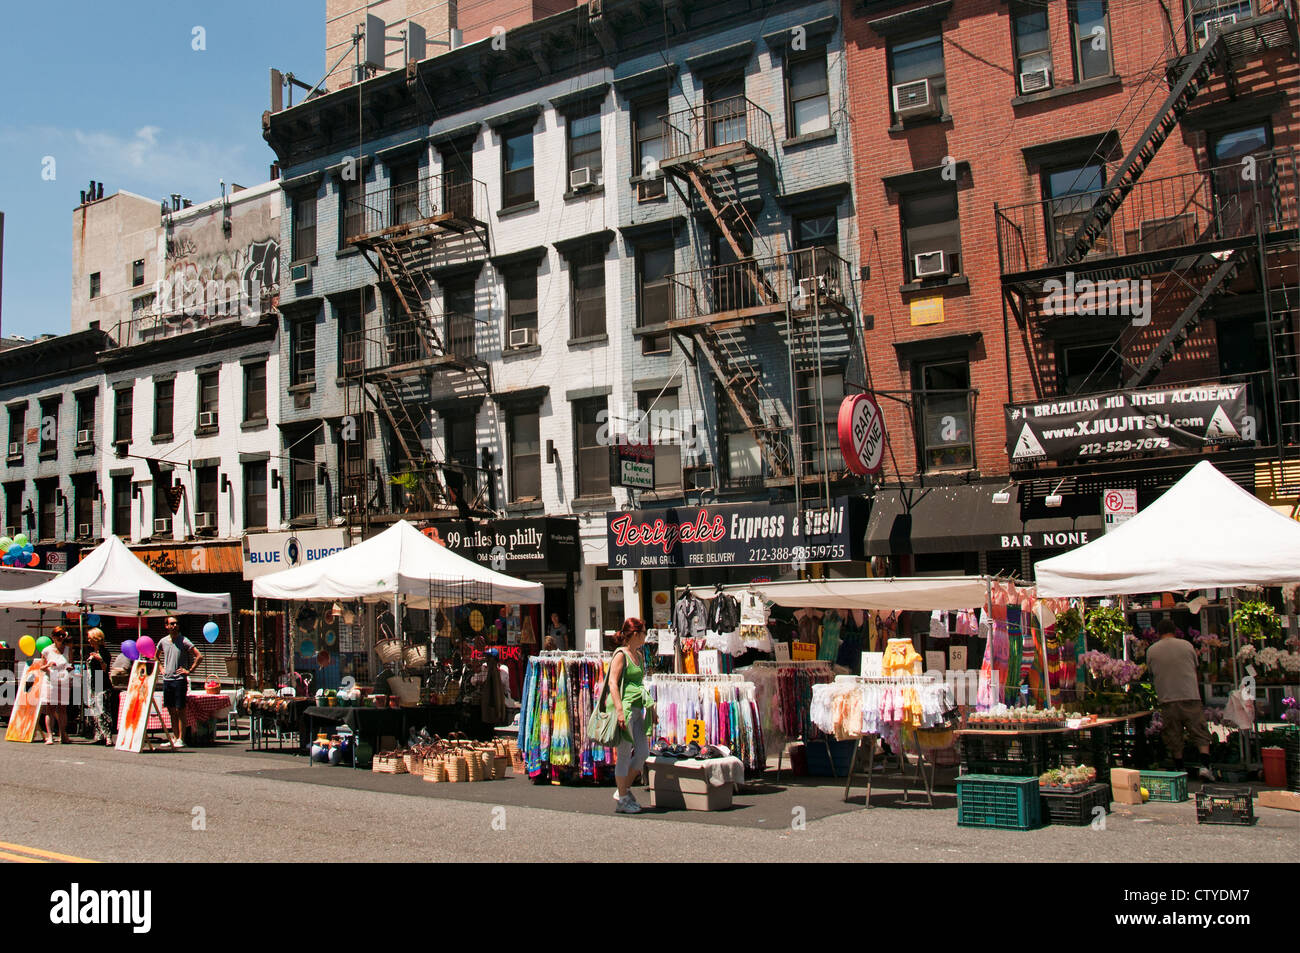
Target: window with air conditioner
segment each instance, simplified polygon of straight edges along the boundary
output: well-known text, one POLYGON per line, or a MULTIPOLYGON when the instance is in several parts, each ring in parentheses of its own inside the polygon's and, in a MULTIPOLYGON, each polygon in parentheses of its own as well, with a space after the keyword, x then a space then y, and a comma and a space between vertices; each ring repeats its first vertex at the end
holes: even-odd
POLYGON ((195 512, 207 512, 215 514, 219 509, 220 492, 219 485, 219 469, 215 466, 206 466, 195 470, 195 512))
POLYGON ((21 404, 9 407, 9 421, 7 451, 7 456, 11 458, 22 456, 23 448, 26 437, 26 426, 27 406, 25 402, 21 404))
POLYGON ((96 428, 97 402, 97 391, 92 390, 76 393, 76 417, 78 433, 78 438, 77 442, 79 446, 87 446, 93 444, 96 428))
POLYGON ((73 520, 77 527, 77 538, 88 539, 93 537, 94 524, 96 479, 93 474, 79 474, 72 477, 73 497, 73 520))
POLYGON ((665 180, 659 165, 665 154, 667 128, 664 121, 669 108, 666 98, 637 103, 633 108, 634 174, 640 178, 637 184, 637 201, 647 201, 663 198, 666 194, 665 180))
POLYGON ((1070 31, 1074 61, 1076 83, 1112 75, 1113 71, 1113 35, 1109 24, 1107 0, 1069 0, 1070 31))
POLYGON ((1013 43, 1020 94, 1026 94, 1043 91, 1052 88, 1052 69, 1051 48, 1047 5, 1013 4, 1011 11, 1012 19, 1013 43))
POLYGON ((1214 27, 1218 27, 1221 32, 1231 25, 1251 18, 1254 14, 1254 6, 1251 0, 1186 0, 1193 48, 1198 49, 1207 41, 1214 27))
POLYGON ((601 136, 601 115, 598 107, 588 112, 570 115, 566 121, 567 152, 570 190, 575 191, 592 187, 599 183, 602 171, 601 136))
POLYGON ((909 280, 927 280, 961 274, 961 246, 956 187, 951 185, 947 187, 909 193, 900 196, 900 205, 909 280))
POLYGON ((173 482, 173 477, 171 473, 160 473, 155 476, 153 482, 153 500, 154 534, 165 534, 170 535, 171 531, 173 512, 171 502, 171 490, 173 482))
POLYGON ((948 111, 942 36, 935 35, 891 44, 889 48, 891 107, 896 120, 946 115, 948 111))
POLYGON ((504 273, 507 299, 507 320, 509 348, 517 348, 535 345, 537 341, 538 319, 538 270, 535 264, 530 264, 508 268, 504 273))

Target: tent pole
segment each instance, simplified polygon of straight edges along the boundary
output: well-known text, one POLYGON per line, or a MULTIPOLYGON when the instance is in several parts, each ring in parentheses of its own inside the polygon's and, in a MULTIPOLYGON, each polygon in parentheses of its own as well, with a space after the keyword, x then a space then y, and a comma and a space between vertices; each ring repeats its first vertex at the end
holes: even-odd
POLYGON ((262 684, 260 674, 260 668, 258 654, 259 614, 259 599, 254 597, 253 609, 252 644, 253 668, 253 677, 256 685, 260 688, 262 684))

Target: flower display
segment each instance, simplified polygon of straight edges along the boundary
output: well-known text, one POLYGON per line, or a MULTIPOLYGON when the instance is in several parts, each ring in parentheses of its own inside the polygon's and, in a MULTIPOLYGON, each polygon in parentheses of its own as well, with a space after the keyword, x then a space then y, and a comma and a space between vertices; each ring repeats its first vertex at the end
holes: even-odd
POLYGON ((1300 725, 1300 704, 1294 696, 1288 696, 1283 699, 1283 704, 1284 710, 1282 716, 1282 720, 1289 724, 1300 725))
POLYGON ((1257 651, 1254 645, 1246 644, 1240 648, 1236 656, 1237 661, 1243 664, 1252 663, 1256 657, 1257 651))
POLYGON ((1079 656, 1078 663, 1087 667, 1090 675, 1094 678, 1110 682, 1121 687, 1138 683, 1146 667, 1131 661, 1114 658, 1094 649, 1079 656))
POLYGON ((1133 660, 1140 662, 1144 661, 1147 652, 1148 642, 1145 640, 1131 634, 1125 637, 1129 648, 1129 653, 1133 660))

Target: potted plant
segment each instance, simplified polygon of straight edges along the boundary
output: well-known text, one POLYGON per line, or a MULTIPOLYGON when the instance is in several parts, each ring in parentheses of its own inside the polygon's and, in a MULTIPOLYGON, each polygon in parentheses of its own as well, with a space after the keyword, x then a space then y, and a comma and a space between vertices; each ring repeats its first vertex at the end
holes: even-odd
POLYGON ((1056 617, 1055 630, 1057 640, 1064 645, 1074 643, 1083 631, 1083 623, 1079 611, 1076 607, 1071 607, 1056 617))
POLYGON ((1122 651, 1125 636, 1131 631, 1123 611, 1117 607, 1098 607, 1087 612, 1084 621, 1084 631, 1090 643, 1106 652, 1115 653, 1122 651))
POLYGON ((1281 621, 1276 611, 1267 603, 1260 601, 1246 601, 1232 615, 1231 620, 1240 636, 1262 642, 1278 636, 1281 630, 1281 621))

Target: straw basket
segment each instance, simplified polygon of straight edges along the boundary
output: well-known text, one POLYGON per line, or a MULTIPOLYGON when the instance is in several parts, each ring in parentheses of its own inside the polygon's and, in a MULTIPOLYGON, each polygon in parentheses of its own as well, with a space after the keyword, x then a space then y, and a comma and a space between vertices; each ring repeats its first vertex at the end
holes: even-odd
POLYGON ((503 779, 511 776, 512 766, 511 759, 507 756, 497 756, 493 758, 493 779, 503 779))
POLYGON ((409 707, 418 705, 420 689, 420 679, 412 677, 395 677, 389 678, 389 692, 398 698, 400 706, 409 707))
POLYGON ((407 645, 403 653, 403 660, 406 667, 413 668, 424 668, 428 666, 429 662, 429 648, 427 644, 420 644, 418 645, 407 645))
POLYGON ((936 728, 934 729, 918 729, 917 734, 918 744, 922 751, 929 752, 946 749, 952 747, 954 743, 954 736, 952 728, 936 728))
POLYGON ((378 641, 375 645, 375 652, 381 662, 387 665, 396 665, 402 660, 402 645, 399 640, 391 638, 378 641))
POLYGON ((434 783, 447 782, 449 779, 449 775, 446 761, 434 759, 426 762, 423 777, 425 781, 434 783))
POLYGON ((484 778, 484 764, 481 755, 477 752, 470 752, 466 760, 467 768, 468 780, 472 782, 482 781, 484 778))
POLYGON ((447 773, 449 782, 464 782, 469 780, 469 771, 468 764, 465 758, 458 756, 450 758, 446 761, 447 773))
POLYGON ((405 753, 402 758, 408 773, 413 775, 422 776, 425 769, 425 764, 423 760, 419 755, 412 753, 405 753))
POLYGON ((393 753, 375 754, 372 763, 372 772, 376 773, 393 774, 407 773, 407 767, 402 756, 393 753))

